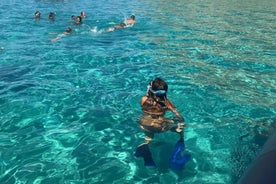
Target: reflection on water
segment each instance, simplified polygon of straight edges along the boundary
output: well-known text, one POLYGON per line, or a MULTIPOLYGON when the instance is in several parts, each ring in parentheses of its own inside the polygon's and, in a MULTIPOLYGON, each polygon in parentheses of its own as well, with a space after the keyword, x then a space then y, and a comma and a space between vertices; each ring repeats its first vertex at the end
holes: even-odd
POLYGON ((239 103, 245 104, 249 102, 268 107, 275 108, 275 92, 273 88, 275 87, 275 80, 271 80, 272 75, 275 79, 275 64, 273 63, 275 46, 273 29, 274 25, 272 20, 275 19, 272 6, 274 3, 269 1, 265 3, 247 1, 242 3, 238 3, 226 1, 202 1, 198 2, 192 1, 176 1, 169 3, 162 1, 156 2, 143 2, 159 9, 160 14, 150 13, 151 21, 157 21, 162 29, 159 28, 155 35, 150 35, 146 33, 145 37, 157 45, 157 51, 148 50, 147 54, 155 53, 153 56, 157 61, 174 63, 175 67, 169 68, 165 66, 166 72, 193 80, 193 83, 207 87, 212 86, 223 96, 239 103), (235 92, 240 91, 239 98, 235 98, 235 92), (186 70, 193 67, 193 73, 186 70))

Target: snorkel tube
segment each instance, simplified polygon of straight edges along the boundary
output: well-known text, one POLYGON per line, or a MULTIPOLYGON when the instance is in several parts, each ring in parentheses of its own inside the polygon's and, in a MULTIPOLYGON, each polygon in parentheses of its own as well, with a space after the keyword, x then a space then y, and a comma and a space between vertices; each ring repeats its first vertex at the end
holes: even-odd
POLYGON ((239 180, 237 184, 276 184, 276 130, 273 135, 270 136, 263 147, 261 152, 260 153, 251 164, 248 169, 244 174, 242 178, 239 180))

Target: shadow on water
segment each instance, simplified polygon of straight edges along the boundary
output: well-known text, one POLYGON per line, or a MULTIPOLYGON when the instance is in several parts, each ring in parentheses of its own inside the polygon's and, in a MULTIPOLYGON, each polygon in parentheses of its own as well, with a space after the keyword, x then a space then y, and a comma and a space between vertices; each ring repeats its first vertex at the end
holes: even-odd
POLYGON ((237 142, 236 146, 232 148, 231 152, 231 156, 230 160, 231 160, 232 179, 232 183, 237 183, 239 180, 244 174, 244 173, 248 167, 248 166, 260 153, 262 148, 268 139, 269 136, 273 134, 276 130, 276 119, 264 119, 257 121, 249 127, 248 128, 247 133, 239 137, 239 142, 237 142))

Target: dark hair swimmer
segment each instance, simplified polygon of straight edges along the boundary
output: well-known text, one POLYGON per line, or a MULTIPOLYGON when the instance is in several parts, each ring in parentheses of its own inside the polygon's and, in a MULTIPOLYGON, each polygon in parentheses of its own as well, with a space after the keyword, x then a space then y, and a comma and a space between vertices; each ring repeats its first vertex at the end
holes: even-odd
POLYGON ((49 14, 49 18, 50 20, 54 20, 55 18, 55 13, 51 12, 49 14))
POLYGON ((162 78, 157 78, 149 83, 148 88, 146 95, 142 97, 141 101, 141 105, 143 114, 139 122, 141 128, 144 132, 145 136, 145 142, 139 145, 136 149, 135 156, 138 157, 143 157, 144 161, 144 165, 149 166, 156 166, 150 150, 148 145, 153 139, 155 133, 161 133, 165 132, 169 130, 179 134, 180 138, 176 145, 171 158, 170 162, 171 168, 182 169, 187 161, 189 160, 190 156, 188 155, 182 157, 181 154, 185 147, 184 144, 184 135, 183 131, 184 123, 184 119, 177 110, 171 101, 167 97, 168 85, 162 78), (167 111, 172 111, 178 119, 176 122, 172 119, 164 117, 166 112, 167 111))
POLYGON ((76 18, 76 16, 75 15, 71 15, 71 20, 75 20, 76 18))
POLYGON ((72 33, 72 29, 73 28, 69 27, 65 30, 64 34, 68 34, 72 33))
POLYGON ((55 38, 51 39, 51 42, 55 42, 60 39, 64 37, 64 36, 72 33, 72 29, 73 28, 69 27, 61 34, 60 34, 55 38))
POLYGON ((135 17, 136 16, 132 15, 131 14, 130 19, 129 19, 125 22, 128 24, 134 24, 135 22, 135 17))
POLYGON ((154 138, 154 133, 159 133, 164 132, 170 130, 179 133, 181 137, 182 134, 184 123, 178 123, 175 127, 175 122, 171 119, 163 117, 167 111, 172 111, 179 120, 181 122, 185 120, 177 110, 174 105, 167 97, 168 85, 164 80, 160 78, 156 78, 148 84, 148 89, 146 95, 141 100, 141 104, 142 110, 144 114, 139 123, 141 128, 145 131, 145 142, 148 143, 154 138))
POLYGON ((41 15, 42 14, 38 11, 35 12, 35 17, 33 18, 39 19, 41 15))
POLYGON ((77 25, 81 24, 82 22, 82 17, 80 16, 78 16, 74 19, 76 20, 74 24, 77 25))
POLYGON ((122 23, 119 24, 109 28, 104 31, 105 32, 111 32, 117 29, 121 29, 126 27, 126 24, 122 22, 122 23))

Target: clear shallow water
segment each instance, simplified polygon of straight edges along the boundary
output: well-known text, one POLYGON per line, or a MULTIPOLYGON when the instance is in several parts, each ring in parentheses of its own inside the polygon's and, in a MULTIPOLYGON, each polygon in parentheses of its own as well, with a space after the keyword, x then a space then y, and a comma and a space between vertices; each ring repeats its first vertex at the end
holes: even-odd
POLYGON ((13 1, 1 2, 0 57, 0 138, 0 179, 1 183, 165 183, 235 183, 249 163, 253 159, 275 127, 276 92, 275 73, 275 3, 271 1, 176 1, 168 3, 167 1, 150 2, 144 0, 135 2, 115 1, 82 1, 67 0, 69 1, 13 1), (154 169, 145 168, 141 159, 134 158, 133 153, 137 145, 143 141, 143 134, 136 123, 141 113, 139 105, 140 98, 145 94, 147 83, 156 76, 165 78, 169 85, 169 96, 186 119, 185 139, 187 150, 191 153, 193 158, 180 173, 169 169, 167 160, 178 136, 171 133, 157 135, 151 147, 158 167, 154 169), (73 33, 54 43, 49 41, 70 26, 70 16, 79 14, 84 9, 88 15, 82 26, 73 26, 73 33), (110 33, 96 32, 122 21, 134 13, 138 22, 132 27, 110 33), (42 12, 42 18, 38 21, 31 19, 37 9, 42 12), (56 12, 56 21, 50 22, 47 18, 50 11, 56 12))

